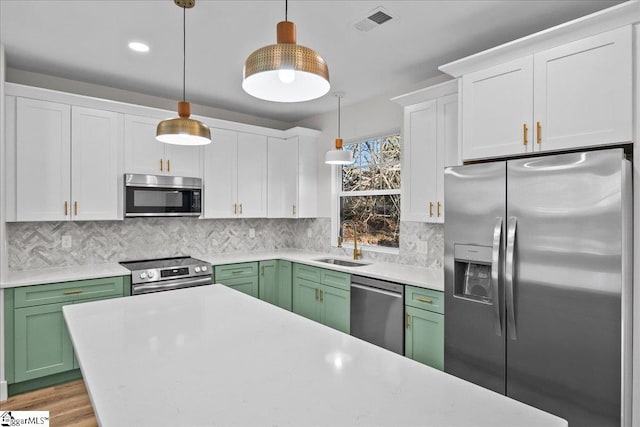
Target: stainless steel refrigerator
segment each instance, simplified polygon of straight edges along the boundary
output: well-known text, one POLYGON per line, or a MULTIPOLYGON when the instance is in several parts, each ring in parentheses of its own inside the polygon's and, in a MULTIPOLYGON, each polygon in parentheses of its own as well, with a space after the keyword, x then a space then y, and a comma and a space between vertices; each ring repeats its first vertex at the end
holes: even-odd
POLYGON ((632 204, 630 161, 626 160, 623 149, 609 149, 468 165, 448 168, 445 172, 445 371, 449 373, 567 419, 570 426, 617 426, 630 424, 631 354, 632 204))

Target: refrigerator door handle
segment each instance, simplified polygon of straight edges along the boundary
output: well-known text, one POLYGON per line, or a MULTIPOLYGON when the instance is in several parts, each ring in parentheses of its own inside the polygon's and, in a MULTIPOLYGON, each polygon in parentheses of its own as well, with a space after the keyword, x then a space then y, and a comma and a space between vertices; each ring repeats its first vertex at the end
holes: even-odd
POLYGON ((507 323, 508 335, 511 340, 516 340, 516 326, 514 308, 513 265, 514 267, 514 250, 516 231, 517 217, 512 216, 508 218, 507 231, 506 261, 505 266, 505 285, 506 301, 507 323))
POLYGON ((495 332, 498 337, 502 335, 501 313, 500 309, 499 286, 499 270, 500 252, 502 232, 502 227, 503 217, 497 217, 494 228, 493 237, 492 257, 491 266, 491 282, 493 298, 493 303, 495 319, 494 326, 495 324, 495 332))

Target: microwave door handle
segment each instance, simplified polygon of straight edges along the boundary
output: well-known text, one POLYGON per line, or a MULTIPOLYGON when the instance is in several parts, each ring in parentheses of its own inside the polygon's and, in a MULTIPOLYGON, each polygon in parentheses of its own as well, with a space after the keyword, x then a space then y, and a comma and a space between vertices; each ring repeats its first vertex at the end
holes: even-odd
POLYGON ((516 233, 517 217, 513 216, 508 218, 507 233, 506 260, 505 267, 505 283, 507 322, 508 335, 511 340, 516 340, 517 336, 516 331, 516 325, 514 309, 515 309, 514 298, 514 285, 513 281, 514 273, 514 256, 516 233))
POLYGON ((497 217, 495 222, 493 234, 492 261, 491 259, 491 283, 493 298, 494 318, 495 332, 497 336, 502 336, 501 311, 499 293, 499 278, 500 256, 500 251, 502 236, 502 229, 503 217, 497 217))

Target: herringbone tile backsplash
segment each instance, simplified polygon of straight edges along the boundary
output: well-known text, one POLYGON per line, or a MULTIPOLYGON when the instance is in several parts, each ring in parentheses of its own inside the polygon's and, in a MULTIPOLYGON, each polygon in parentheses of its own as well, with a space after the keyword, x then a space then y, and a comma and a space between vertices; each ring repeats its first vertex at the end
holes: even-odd
MULTIPOLYGON (((331 224, 328 218, 296 220, 290 219, 227 219, 209 220, 185 218, 135 218, 122 221, 86 222, 51 222, 7 223, 9 266, 10 270, 23 270, 61 266, 68 266, 185 255, 200 256, 227 253, 243 253, 295 249, 349 255, 349 250, 331 248, 331 224), (67 250, 61 247, 62 236, 71 236, 73 246, 67 250), (249 229, 255 229, 255 238, 249 238, 249 229)), ((442 266, 443 248, 443 226, 410 222, 401 222, 399 255, 372 252, 364 252, 365 259, 416 265, 437 268, 442 266), (428 251, 423 252, 418 251, 420 241, 427 242, 428 251)))

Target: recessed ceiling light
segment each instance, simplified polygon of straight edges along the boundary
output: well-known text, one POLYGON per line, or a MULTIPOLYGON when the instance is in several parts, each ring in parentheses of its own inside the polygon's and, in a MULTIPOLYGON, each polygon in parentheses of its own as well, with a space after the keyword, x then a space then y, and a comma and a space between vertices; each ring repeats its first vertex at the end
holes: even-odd
POLYGON ((140 53, 148 52, 150 49, 148 45, 144 43, 140 42, 129 42, 128 47, 132 50, 136 52, 142 52, 140 53))

